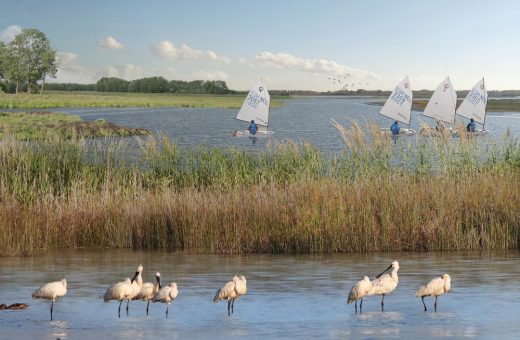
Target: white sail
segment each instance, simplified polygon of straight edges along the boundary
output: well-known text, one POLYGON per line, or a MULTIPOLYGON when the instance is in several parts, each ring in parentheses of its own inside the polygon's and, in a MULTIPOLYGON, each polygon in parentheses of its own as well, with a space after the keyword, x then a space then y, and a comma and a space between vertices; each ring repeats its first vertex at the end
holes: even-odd
POLYGON ((485 120, 487 99, 487 93, 483 77, 470 91, 466 97, 457 110, 456 113, 461 116, 469 119, 473 118, 477 123, 484 124, 485 120))
POLYGON ((268 126, 269 116, 270 96, 263 82, 259 82, 250 90, 237 116, 236 115, 236 119, 248 122, 254 120, 257 125, 266 127, 268 126))
POLYGON ((455 111, 457 100, 457 95, 448 76, 438 86, 427 104, 424 110, 423 115, 449 123, 453 123, 455 116, 455 111))
POLYGON ((410 123, 412 100, 413 96, 408 75, 398 84, 389 97, 381 109, 379 113, 383 115, 406 124, 410 123))

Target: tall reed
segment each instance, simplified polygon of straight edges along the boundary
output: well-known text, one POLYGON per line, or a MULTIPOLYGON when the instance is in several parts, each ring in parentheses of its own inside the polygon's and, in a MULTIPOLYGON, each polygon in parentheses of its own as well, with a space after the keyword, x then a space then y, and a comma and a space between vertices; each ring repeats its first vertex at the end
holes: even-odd
POLYGON ((520 241, 520 147, 515 139, 505 135, 504 140, 483 142, 466 135, 455 141, 419 138, 396 142, 379 134, 377 126, 366 128, 354 124, 348 129, 338 126, 346 144, 345 151, 337 155, 324 154, 310 144, 273 144, 258 153, 232 148, 182 148, 166 138, 139 139, 140 151, 139 160, 129 161, 127 155, 135 151, 125 144, 106 140, 91 142, 80 139, 65 141, 55 137, 36 143, 18 141, 11 136, 0 141, 0 256, 33 255, 52 248, 101 247, 162 248, 217 253, 263 253, 409 251, 519 248, 520 241))

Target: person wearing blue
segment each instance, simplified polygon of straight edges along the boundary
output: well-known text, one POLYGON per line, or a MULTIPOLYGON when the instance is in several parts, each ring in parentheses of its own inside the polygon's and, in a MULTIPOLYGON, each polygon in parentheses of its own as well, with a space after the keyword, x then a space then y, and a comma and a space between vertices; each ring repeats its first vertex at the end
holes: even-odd
POLYGON ((467 132, 475 132, 476 126, 475 122, 473 118, 471 118, 469 123, 467 124, 466 128, 467 132))
POLYGON ((400 128, 397 121, 393 121, 395 122, 391 125, 390 130, 392 133, 392 135, 398 135, 400 132, 400 128))
POLYGON ((251 120, 249 127, 246 129, 251 133, 249 134, 255 135, 257 132, 258 128, 254 120, 251 120))

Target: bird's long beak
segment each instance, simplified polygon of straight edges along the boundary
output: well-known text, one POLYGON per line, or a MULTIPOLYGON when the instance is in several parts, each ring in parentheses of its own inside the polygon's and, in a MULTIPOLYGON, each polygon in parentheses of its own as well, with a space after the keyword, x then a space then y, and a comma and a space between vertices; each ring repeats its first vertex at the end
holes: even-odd
POLYGON ((139 272, 136 272, 132 279, 131 278, 131 283, 133 283, 136 279, 139 274, 139 272))
POLYGON ((382 272, 380 274, 375 277, 378 278, 384 274, 386 272, 392 268, 392 265, 391 265, 382 272))

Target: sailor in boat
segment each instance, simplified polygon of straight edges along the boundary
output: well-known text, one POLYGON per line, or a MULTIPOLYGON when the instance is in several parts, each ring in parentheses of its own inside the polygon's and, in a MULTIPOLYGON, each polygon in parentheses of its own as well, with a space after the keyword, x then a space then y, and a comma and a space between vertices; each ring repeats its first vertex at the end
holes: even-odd
POLYGON ((395 122, 391 125, 390 129, 392 133, 392 135, 398 135, 400 132, 400 128, 398 122, 399 121, 393 121, 395 122))
POLYGON ((475 132, 476 126, 476 125, 473 118, 471 118, 469 123, 467 124, 466 128, 467 132, 475 132))
POLYGON ((247 132, 248 130, 250 134, 255 135, 257 132, 258 128, 254 120, 251 120, 249 127, 247 128, 247 132))

